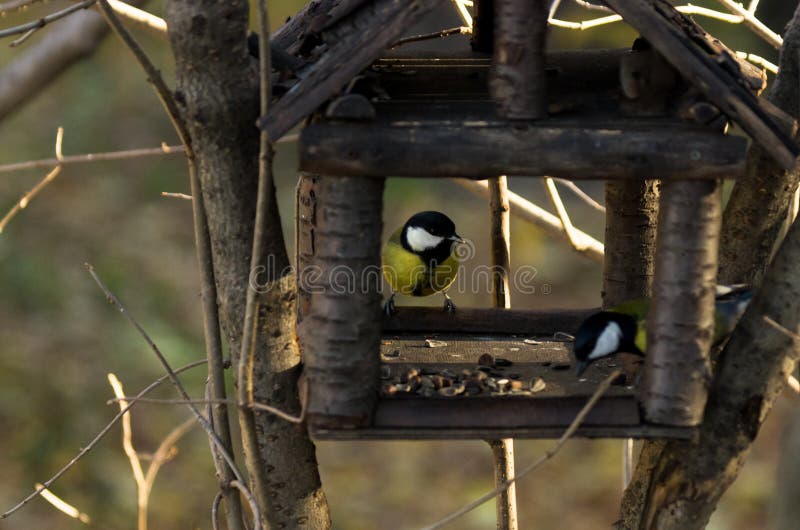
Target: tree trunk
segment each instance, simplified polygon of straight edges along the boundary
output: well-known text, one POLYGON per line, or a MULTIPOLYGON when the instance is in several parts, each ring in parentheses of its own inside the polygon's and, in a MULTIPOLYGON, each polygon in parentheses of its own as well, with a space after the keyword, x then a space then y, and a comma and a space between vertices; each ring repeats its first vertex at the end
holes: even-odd
MULTIPOLYGON (((255 366, 253 377, 256 400, 299 414, 297 383, 300 359, 294 336, 296 291, 294 276, 289 274, 288 262, 273 188, 267 218, 270 236, 265 251, 266 271, 249 271, 253 240, 258 170, 259 133, 254 124, 258 116, 258 79, 256 62, 248 53, 246 40, 249 3, 241 0, 224 2, 173 0, 166 3, 165 15, 175 59, 178 87, 176 97, 188 126, 197 160, 209 225, 222 325, 237 364, 248 285, 261 287, 255 366)), ((272 528, 330 528, 327 502, 321 488, 316 462, 315 449, 304 428, 283 421, 265 413, 254 413, 259 442, 258 454, 245 454, 251 476, 258 466, 266 472, 267 487, 260 504, 267 507, 264 523, 272 528)))
MULTIPOLYGON (((746 177, 737 181, 725 210, 721 235, 719 281, 725 283, 738 283, 759 284, 774 248, 785 222, 793 194, 800 180, 800 168, 790 172, 784 171, 757 143, 751 147, 746 170, 746 177)), ((792 116, 800 117, 800 96, 798 89, 800 78, 800 9, 799 6, 788 28, 781 53, 779 74, 767 90, 766 98, 792 116)))
MULTIPOLYGON (((782 171, 755 145, 751 150, 747 176, 738 182, 724 215, 721 238, 719 279, 723 282, 757 281, 766 273, 763 286, 721 355, 717 367, 717 375, 711 388, 699 437, 694 441, 654 441, 645 443, 631 484, 625 491, 617 528, 628 530, 653 528, 691 530, 704 528, 722 495, 735 479, 760 426, 782 387, 788 359, 794 354, 790 340, 765 324, 762 317, 767 315, 796 331, 800 314, 797 297, 800 279, 796 273, 796 263, 800 256, 800 225, 794 223, 769 270, 766 264, 785 217, 784 209, 797 183, 797 174, 782 171)), ((795 116, 798 112, 798 46, 800 42, 800 11, 799 7, 787 33, 778 74, 769 96, 774 103, 795 116)))

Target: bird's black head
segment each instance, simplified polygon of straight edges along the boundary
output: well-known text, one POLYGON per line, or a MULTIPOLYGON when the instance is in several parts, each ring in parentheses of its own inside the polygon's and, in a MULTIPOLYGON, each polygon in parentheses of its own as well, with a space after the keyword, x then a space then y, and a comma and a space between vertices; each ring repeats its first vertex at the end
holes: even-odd
POLYGON ((591 316, 583 322, 575 334, 574 353, 577 363, 576 375, 580 376, 591 363, 599 359, 621 351, 625 351, 642 355, 641 351, 636 347, 635 342, 637 330, 637 324, 634 318, 626 314, 604 311, 591 316))
POLYGON ((451 219, 444 214, 436 211, 425 211, 413 215, 405 224, 402 231, 402 244, 404 248, 421 256, 426 263, 433 261, 439 264, 449 256, 454 242, 463 242, 462 238, 457 235, 455 225, 451 219))

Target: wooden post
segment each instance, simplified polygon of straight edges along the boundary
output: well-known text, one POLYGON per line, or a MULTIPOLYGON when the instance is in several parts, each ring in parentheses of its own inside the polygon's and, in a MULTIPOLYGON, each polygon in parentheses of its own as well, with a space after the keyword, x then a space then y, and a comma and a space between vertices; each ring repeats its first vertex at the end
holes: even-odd
MULTIPOLYGON (((491 226, 493 306, 507 309, 511 307, 510 292, 510 209, 507 190, 507 176, 501 176, 489 179, 491 226)), ((492 449, 494 468, 495 484, 499 485, 514 477, 514 442, 512 438, 487 441, 492 449)), ((514 483, 496 497, 497 530, 514 530, 518 529, 515 485, 514 483)))
POLYGON ((340 428, 353 428, 370 424, 380 379, 379 356, 381 321, 381 281, 380 260, 383 180, 353 177, 329 178, 304 176, 299 185, 298 218, 298 266, 306 269, 298 271, 299 288, 298 307, 299 314, 298 333, 309 387, 308 418, 315 427, 340 428))
POLYGON ((547 111, 545 58, 545 41, 547 26, 547 0, 495 0, 495 25, 493 67, 490 83, 490 91, 494 100, 498 103, 500 115, 510 119, 538 119, 546 117, 547 111))
POLYGON ((711 374, 709 356, 714 330, 714 306, 721 210, 721 187, 718 181, 671 181, 663 183, 659 218, 653 298, 647 321, 647 351, 642 399, 646 419, 651 422, 677 426, 695 426, 702 421, 711 374))
POLYGON ((603 307, 607 309, 628 300, 650 296, 654 272, 654 259, 656 243, 656 231, 658 212, 658 181, 653 180, 635 181, 618 181, 612 180, 606 182, 605 197, 606 208, 605 255, 603 274, 603 307))

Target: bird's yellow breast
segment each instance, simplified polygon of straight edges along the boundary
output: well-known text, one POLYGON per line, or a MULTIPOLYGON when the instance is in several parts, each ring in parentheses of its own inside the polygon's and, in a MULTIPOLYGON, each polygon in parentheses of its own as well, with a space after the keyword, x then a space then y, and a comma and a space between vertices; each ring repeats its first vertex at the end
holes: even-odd
POLYGON ((457 276, 459 263, 456 257, 451 254, 445 261, 439 264, 432 271, 428 268, 420 256, 405 249, 401 242, 401 228, 391 236, 382 249, 382 263, 383 273, 392 290, 404 295, 415 296, 428 296, 446 289, 450 286, 457 276))

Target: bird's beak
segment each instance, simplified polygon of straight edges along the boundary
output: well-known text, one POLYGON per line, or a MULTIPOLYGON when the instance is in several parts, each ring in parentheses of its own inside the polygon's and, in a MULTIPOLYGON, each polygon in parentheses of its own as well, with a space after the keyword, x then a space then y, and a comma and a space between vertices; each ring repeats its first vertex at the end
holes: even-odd
POLYGON ((580 361, 579 359, 576 364, 576 377, 580 377, 584 372, 588 366, 589 363, 585 361, 580 361))
POLYGON ((464 243, 465 241, 464 239, 456 234, 453 235, 449 237, 449 239, 457 243, 464 243))

